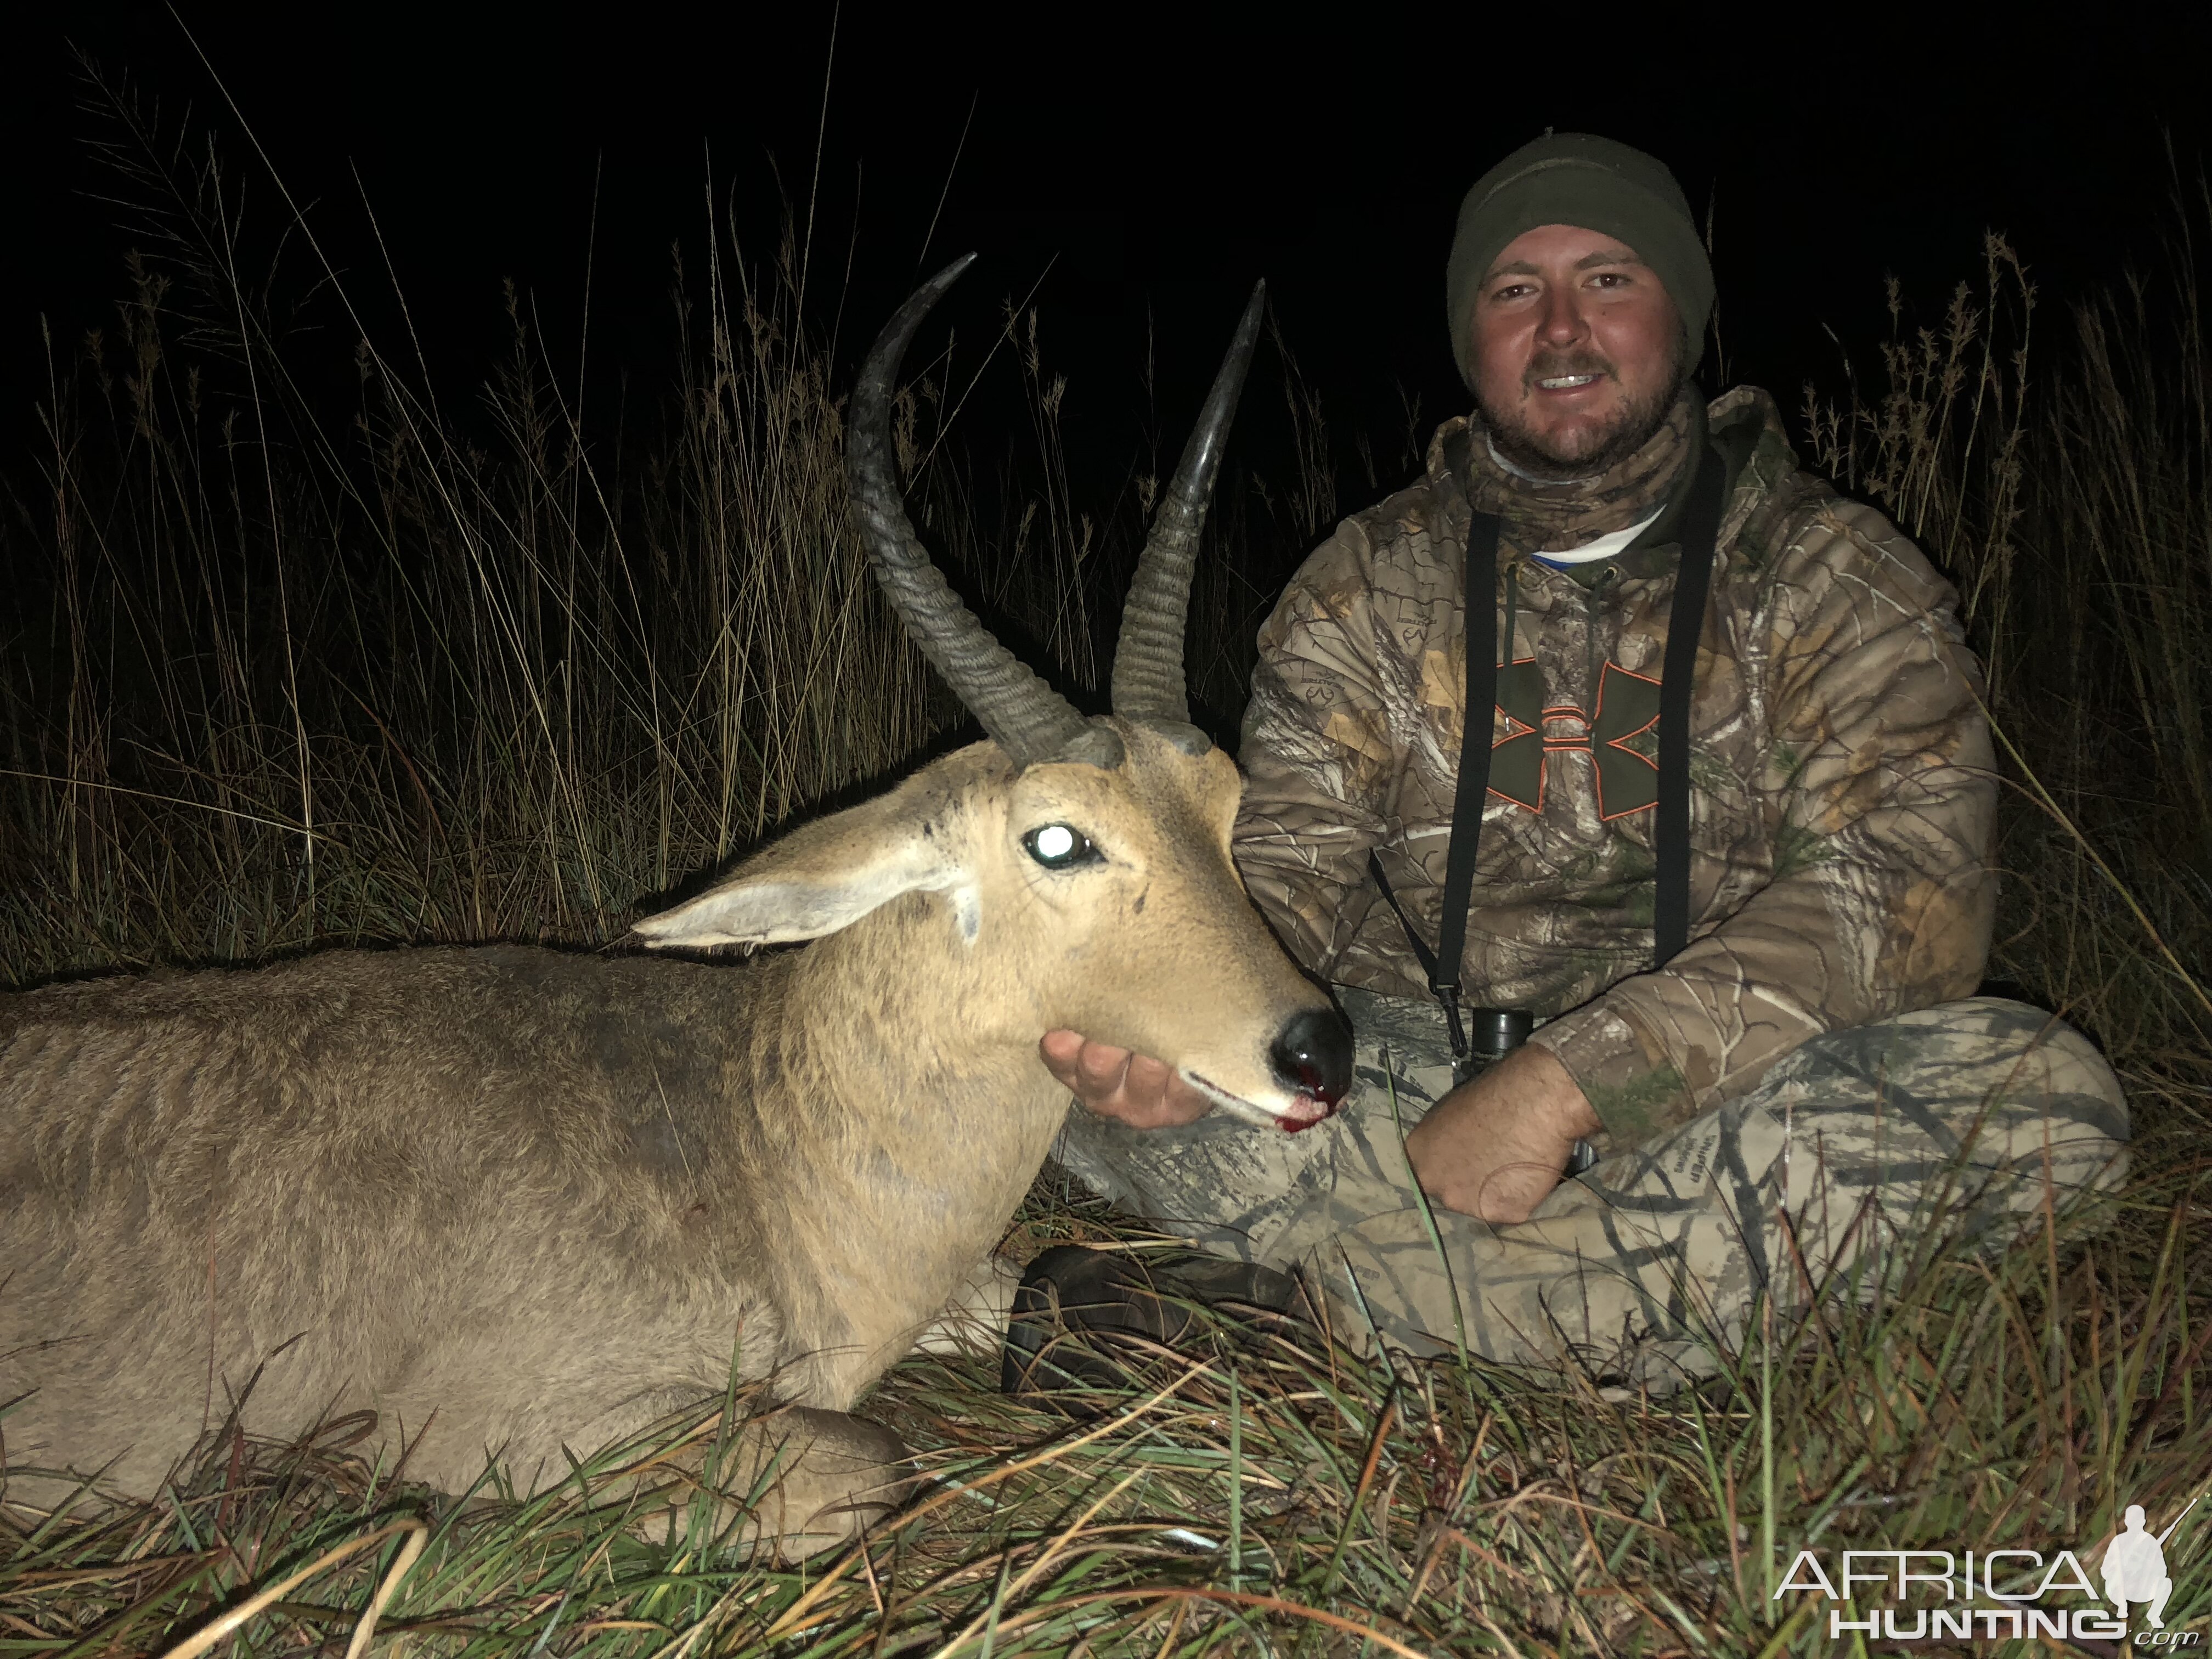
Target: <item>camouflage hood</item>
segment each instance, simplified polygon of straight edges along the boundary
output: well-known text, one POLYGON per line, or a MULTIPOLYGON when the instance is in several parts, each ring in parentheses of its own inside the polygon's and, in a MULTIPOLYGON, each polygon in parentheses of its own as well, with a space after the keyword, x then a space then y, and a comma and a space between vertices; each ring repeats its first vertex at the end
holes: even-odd
MULTIPOLYGON (((1995 881, 1985 863, 1995 791, 1977 666, 1960 642, 1952 590, 1882 515, 1800 470, 1766 394, 1744 387, 1711 404, 1703 424, 1730 478, 1698 656, 1692 719, 1692 942, 1662 969, 1651 971, 1658 678, 1679 556, 1677 501, 1617 557, 1559 570, 1508 550, 1499 561, 1500 658, 1491 775, 1462 975, 1467 1001, 1529 1008, 1547 1020, 1536 1035, 1584 1087, 1614 1141, 1632 1141, 1745 1091, 1806 1038, 1971 994, 1986 957, 1995 881)), ((1341 526, 1302 568, 1264 629, 1241 757, 1249 775, 1236 853, 1254 897, 1298 957, 1330 980, 1395 994, 1425 995, 1425 980, 1398 923, 1366 876, 1371 848, 1424 939, 1435 941, 1464 709, 1464 542, 1469 489, 1449 460, 1466 422, 1440 428, 1422 481, 1341 526)))
POLYGON ((1499 457, 1481 425, 1468 417, 1445 424, 1432 440, 1429 474, 1441 486, 1456 491, 1474 509, 1501 519, 1501 555, 1570 550, 1639 522, 1680 489, 1690 471, 1688 462, 1706 441, 1705 411, 1692 390, 1683 391, 1650 436, 1627 459, 1595 477, 1561 482, 1536 479, 1515 471, 1499 457))

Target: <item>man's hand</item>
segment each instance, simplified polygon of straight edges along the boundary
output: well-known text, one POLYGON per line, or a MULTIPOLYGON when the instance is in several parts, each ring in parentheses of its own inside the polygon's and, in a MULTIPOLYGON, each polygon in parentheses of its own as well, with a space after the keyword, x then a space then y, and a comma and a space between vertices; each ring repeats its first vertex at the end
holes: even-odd
POLYGON ((1559 1182, 1576 1139, 1598 1133, 1603 1127, 1571 1075, 1547 1049, 1531 1045, 1516 1049, 1476 1079, 1446 1095, 1406 1136, 1409 1161, 1425 1192, 1446 1207, 1498 1225, 1524 1221, 1559 1182))
POLYGON ((1088 1042, 1073 1030, 1057 1030, 1046 1033, 1040 1043, 1040 1054, 1048 1069, 1091 1111, 1139 1129, 1185 1125, 1209 1111, 1212 1103, 1164 1063, 1129 1050, 1088 1042))

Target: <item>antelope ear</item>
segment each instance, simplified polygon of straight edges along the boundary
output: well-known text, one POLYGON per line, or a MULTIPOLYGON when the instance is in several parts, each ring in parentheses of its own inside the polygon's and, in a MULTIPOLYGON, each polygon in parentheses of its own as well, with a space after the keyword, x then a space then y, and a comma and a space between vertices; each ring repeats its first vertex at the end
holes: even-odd
POLYGON ((800 941, 834 933, 902 893, 921 890, 951 896, 965 939, 975 939, 980 920, 975 889, 953 824, 957 811, 936 791, 934 801, 915 799, 914 781, 907 787, 801 828, 747 860, 733 873, 690 901, 636 923, 632 932, 653 947, 698 947, 800 941))

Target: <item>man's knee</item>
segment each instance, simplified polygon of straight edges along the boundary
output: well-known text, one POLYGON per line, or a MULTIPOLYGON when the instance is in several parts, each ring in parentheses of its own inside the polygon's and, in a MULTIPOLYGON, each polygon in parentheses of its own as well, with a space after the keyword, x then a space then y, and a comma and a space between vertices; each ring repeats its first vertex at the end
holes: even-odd
POLYGON ((1895 1089, 1948 1110, 1988 1104, 2034 1103, 2093 1125, 2112 1139, 2127 1137, 2126 1104, 2118 1080, 2090 1041, 2057 1016, 2020 1002, 1977 996, 1813 1037, 1775 1069, 1778 1079, 1804 1071, 1830 1082, 1855 1082, 1865 1098, 1876 1099, 1895 1089))
POLYGON ((2118 1176, 2129 1131, 2126 1103, 2116 1077, 2087 1039, 2051 1014, 2003 999, 1977 997, 1816 1036, 1779 1063, 1747 1100, 1789 1127, 1793 1140, 1817 1135, 1826 1156, 1847 1164, 1870 1164, 1900 1171, 1950 1163, 1991 1169, 2035 1164, 2063 1188, 2109 1187, 2118 1176))

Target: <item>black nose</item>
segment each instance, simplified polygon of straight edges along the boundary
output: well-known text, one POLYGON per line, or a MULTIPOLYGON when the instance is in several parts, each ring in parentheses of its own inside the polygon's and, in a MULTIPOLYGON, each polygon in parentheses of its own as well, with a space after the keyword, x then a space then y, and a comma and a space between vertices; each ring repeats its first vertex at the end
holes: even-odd
POLYGON ((1303 1012, 1285 1024, 1270 1047, 1270 1062, 1275 1076, 1285 1087, 1308 1093, 1334 1107, 1349 1091, 1352 1079, 1353 1049, 1351 1030, 1333 1008, 1303 1012))

